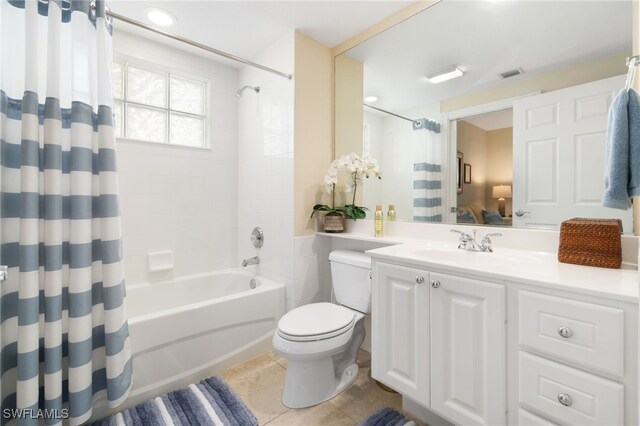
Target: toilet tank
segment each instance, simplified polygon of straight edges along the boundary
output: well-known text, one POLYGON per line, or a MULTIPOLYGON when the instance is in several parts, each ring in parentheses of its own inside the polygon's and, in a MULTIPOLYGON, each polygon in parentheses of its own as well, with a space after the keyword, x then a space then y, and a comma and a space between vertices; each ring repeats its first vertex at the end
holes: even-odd
POLYGON ((361 252, 342 250, 335 250, 330 253, 329 257, 331 268, 332 280, 336 301, 340 304, 364 313, 371 313, 371 280, 370 276, 371 266, 371 257, 361 252))

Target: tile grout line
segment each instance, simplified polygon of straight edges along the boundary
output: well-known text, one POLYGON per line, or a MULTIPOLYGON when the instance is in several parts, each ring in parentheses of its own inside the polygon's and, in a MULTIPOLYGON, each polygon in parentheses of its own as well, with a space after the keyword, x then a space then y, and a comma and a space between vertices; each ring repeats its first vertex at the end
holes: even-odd
POLYGON ((266 426, 273 422, 280 417, 292 409, 288 408, 287 409, 287 410, 270 420, 263 425, 266 426))
MULTIPOLYGON (((358 420, 355 419, 348 414, 350 413, 345 413, 345 411, 340 408, 336 407, 336 405, 332 403, 333 407, 337 410, 343 414, 356 425, 359 424, 358 420)), ((330 400, 329 402, 331 402, 330 400)))
MULTIPOLYGON (((292 409, 288 408, 283 412, 278 415, 264 424, 265 426, 273 422, 280 417, 292 409)), ((286 367, 285 367, 278 362, 275 358, 271 357, 271 355, 269 352, 268 355, 271 359, 274 364, 284 369, 286 373, 286 367)))
POLYGON ((331 401, 329 401, 334 408, 343 414, 348 418, 353 421, 355 425, 358 425, 359 423, 360 422, 352 417, 342 409, 337 406, 330 400, 331 401))

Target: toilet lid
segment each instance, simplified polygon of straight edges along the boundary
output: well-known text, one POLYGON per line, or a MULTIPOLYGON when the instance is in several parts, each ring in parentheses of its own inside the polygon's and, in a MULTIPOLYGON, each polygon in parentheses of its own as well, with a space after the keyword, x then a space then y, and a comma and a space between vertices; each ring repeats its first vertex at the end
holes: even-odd
POLYGON ((299 307, 285 314, 280 320, 278 324, 278 330, 289 336, 297 336, 299 337, 324 335, 342 329, 350 325, 356 316, 354 312, 347 308, 330 303, 315 303, 299 307))

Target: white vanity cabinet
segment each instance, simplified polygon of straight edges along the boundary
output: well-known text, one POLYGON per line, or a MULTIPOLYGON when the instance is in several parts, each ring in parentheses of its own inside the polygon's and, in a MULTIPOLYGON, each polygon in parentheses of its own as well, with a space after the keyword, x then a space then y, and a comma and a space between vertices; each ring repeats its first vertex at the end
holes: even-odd
MULTIPOLYGON (((422 408, 455 424, 470 425, 638 425, 638 309, 637 296, 628 297, 616 291, 637 286, 638 273, 557 264, 554 259, 547 261, 563 278, 556 281, 510 280, 471 264, 474 259, 481 259, 484 266, 494 258, 461 252, 460 257, 469 260, 463 267, 422 261, 415 255, 420 249, 409 246, 374 250, 372 260, 373 282, 372 331, 372 376, 401 393, 422 408), (614 289, 608 293, 606 287, 594 295, 594 283, 606 283, 614 289)), ((539 266, 531 275, 546 270, 539 266)), ((527 262, 536 260, 529 255, 527 262)))
POLYGON ((506 371, 505 290, 504 285, 423 270, 401 265, 374 261, 373 274, 372 353, 372 373, 373 377, 435 412, 458 424, 506 424, 506 371))

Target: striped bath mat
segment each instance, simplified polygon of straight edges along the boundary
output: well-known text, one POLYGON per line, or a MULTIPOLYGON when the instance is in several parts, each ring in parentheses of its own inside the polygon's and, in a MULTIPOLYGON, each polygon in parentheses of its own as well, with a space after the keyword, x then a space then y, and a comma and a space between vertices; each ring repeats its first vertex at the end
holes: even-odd
POLYGON ((408 419, 398 411, 388 407, 381 408, 361 423, 359 426, 415 426, 415 422, 408 419))
POLYGON ((257 419, 244 403, 231 389, 223 379, 214 376, 191 385, 186 388, 170 392, 161 396, 138 405, 132 408, 95 422, 91 425, 100 426, 147 426, 151 425, 202 426, 208 425, 223 426, 231 425, 238 426, 258 426, 257 419))

